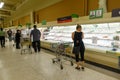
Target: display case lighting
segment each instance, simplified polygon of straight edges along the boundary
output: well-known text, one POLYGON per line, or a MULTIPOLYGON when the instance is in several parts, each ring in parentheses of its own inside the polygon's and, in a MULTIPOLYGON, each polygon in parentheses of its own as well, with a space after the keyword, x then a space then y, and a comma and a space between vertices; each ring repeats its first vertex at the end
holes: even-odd
POLYGON ((4 2, 0 2, 0 7, 1 9, 4 5, 4 2))

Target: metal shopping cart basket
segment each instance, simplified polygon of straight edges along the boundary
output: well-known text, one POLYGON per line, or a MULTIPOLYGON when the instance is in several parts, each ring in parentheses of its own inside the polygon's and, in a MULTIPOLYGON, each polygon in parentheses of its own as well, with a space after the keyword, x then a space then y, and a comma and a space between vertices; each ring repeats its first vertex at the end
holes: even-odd
POLYGON ((53 44, 52 47, 54 50, 56 54, 56 58, 53 58, 52 61, 54 63, 58 63, 60 65, 61 71, 63 68, 63 62, 70 61, 72 67, 73 65, 73 60, 70 56, 69 58, 66 52, 66 49, 72 44, 69 42, 59 42, 61 43, 53 44))
POLYGON ((30 38, 23 38, 21 41, 21 55, 27 51, 32 54, 32 47, 31 49, 32 42, 31 44, 30 38))

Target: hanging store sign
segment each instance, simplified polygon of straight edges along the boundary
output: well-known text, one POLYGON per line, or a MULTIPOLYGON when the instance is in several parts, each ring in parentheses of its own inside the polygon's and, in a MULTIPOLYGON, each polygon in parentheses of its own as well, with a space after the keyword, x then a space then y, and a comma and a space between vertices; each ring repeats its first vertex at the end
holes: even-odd
POLYGON ((72 16, 71 14, 72 18, 79 18, 79 15, 77 14, 72 14, 72 16))
POLYGON ((103 16, 103 9, 101 8, 102 9, 92 10, 91 10, 89 15, 89 19, 102 18, 103 16))
POLYGON ((21 28, 22 26, 23 25, 19 24, 18 27, 21 28))
POLYGON ((26 23, 26 27, 29 28, 30 28, 31 24, 32 23, 26 23))
POLYGON ((113 9, 112 12, 112 17, 120 17, 120 8, 116 9, 113 9))
POLYGON ((59 23, 61 23, 72 22, 72 16, 65 16, 67 17, 58 18, 57 21, 59 23))
POLYGON ((47 23, 46 19, 45 21, 44 19, 42 22, 42 25, 46 25, 47 23))

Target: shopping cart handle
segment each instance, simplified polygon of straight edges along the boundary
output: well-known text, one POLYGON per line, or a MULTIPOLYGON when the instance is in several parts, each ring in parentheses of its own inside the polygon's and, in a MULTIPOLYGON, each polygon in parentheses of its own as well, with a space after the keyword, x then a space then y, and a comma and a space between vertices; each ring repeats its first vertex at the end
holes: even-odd
POLYGON ((74 43, 72 42, 64 42, 67 43, 74 43))

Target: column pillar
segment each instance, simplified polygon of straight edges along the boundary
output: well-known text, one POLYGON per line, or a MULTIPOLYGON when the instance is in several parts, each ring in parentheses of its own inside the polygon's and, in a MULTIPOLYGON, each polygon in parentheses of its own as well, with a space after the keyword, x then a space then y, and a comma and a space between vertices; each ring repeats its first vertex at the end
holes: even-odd
POLYGON ((34 24, 34 16, 33 12, 34 11, 30 12, 30 20, 31 24, 34 24))
POLYGON ((84 0, 84 16, 87 16, 88 14, 88 0, 84 0))
POLYGON ((107 11, 107 0, 99 0, 99 8, 103 8, 104 13, 108 12, 107 11))

